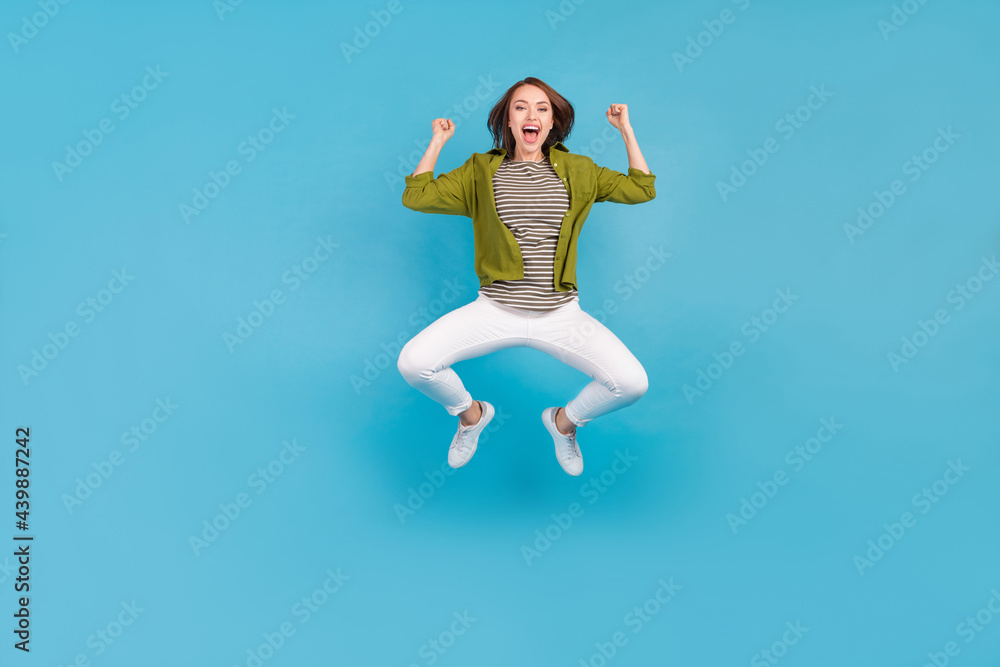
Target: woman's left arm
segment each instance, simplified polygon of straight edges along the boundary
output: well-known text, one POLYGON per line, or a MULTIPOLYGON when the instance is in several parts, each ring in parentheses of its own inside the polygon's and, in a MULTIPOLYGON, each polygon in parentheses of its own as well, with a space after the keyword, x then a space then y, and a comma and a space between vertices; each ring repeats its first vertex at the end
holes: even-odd
POLYGON ((623 104, 612 104, 606 113, 609 122, 622 133, 628 154, 629 166, 627 175, 605 167, 596 167, 596 183, 595 202, 609 201, 615 203, 634 204, 646 202, 655 198, 655 175, 651 174, 639 148, 635 135, 629 122, 627 106, 623 104))
POLYGON ((606 113, 609 122, 621 132, 626 148, 630 168, 636 168, 649 175, 650 172, 638 145, 635 135, 629 120, 627 105, 623 104, 612 104, 606 113))

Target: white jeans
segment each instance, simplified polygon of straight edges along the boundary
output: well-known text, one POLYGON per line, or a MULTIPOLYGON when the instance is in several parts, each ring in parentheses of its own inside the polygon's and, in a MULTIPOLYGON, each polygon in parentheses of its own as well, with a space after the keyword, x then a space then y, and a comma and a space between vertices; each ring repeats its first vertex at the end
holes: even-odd
POLYGON ((480 294, 476 300, 441 316, 403 346, 397 364, 400 373, 409 384, 445 407, 449 414, 455 416, 471 407, 473 399, 450 366, 459 361, 482 356, 497 350, 513 347, 526 347, 542 351, 583 372, 594 380, 564 407, 566 415, 577 427, 584 427, 590 420, 632 404, 644 395, 648 387, 648 378, 642 365, 619 339, 595 318, 583 311, 576 299, 551 311, 539 312, 508 306, 480 294))

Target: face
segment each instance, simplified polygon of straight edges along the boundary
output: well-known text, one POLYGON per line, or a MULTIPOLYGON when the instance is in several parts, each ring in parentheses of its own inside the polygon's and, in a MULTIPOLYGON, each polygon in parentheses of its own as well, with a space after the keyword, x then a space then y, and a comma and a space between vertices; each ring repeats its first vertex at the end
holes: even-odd
POLYGON ((508 111, 509 117, 509 126, 514 137, 518 148, 523 152, 533 152, 541 147, 552 128, 553 122, 552 108, 546 95, 542 89, 534 85, 526 84, 515 89, 508 111), (525 132, 525 126, 538 128, 538 132, 525 132))

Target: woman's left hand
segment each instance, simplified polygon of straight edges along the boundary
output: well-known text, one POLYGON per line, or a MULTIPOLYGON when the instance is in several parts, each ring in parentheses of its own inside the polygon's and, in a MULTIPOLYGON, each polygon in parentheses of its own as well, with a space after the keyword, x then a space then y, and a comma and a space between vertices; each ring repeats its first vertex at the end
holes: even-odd
POLYGON ((618 131, 623 131, 630 126, 627 105, 623 104, 611 104, 606 114, 609 121, 618 131))

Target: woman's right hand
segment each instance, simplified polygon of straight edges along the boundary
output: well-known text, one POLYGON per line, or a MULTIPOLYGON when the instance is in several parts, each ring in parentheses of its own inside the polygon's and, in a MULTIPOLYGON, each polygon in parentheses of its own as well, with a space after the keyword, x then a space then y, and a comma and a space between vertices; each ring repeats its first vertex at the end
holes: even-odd
POLYGON ((432 141, 437 141, 442 145, 448 141, 454 134, 455 127, 449 118, 439 118, 432 121, 432 128, 433 132, 432 141))

